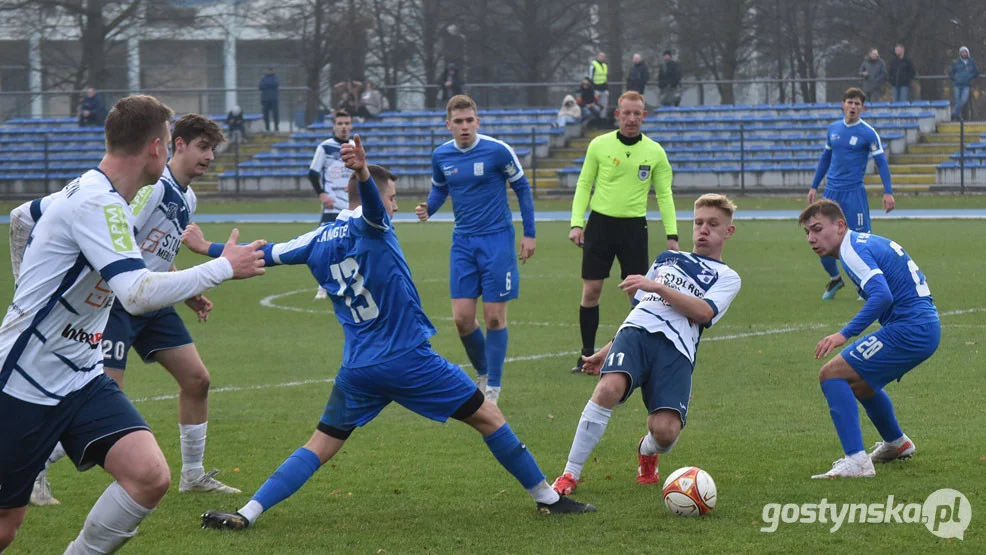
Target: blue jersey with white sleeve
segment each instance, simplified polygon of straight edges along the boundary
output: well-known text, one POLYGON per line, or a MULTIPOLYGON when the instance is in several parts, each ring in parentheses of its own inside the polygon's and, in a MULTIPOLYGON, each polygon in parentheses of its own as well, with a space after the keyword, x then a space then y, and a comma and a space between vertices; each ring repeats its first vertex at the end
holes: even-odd
POLYGON ((444 202, 447 196, 451 194, 454 211, 455 223, 454 232, 463 235, 480 235, 500 232, 512 227, 512 215, 508 204, 505 184, 509 184, 518 196, 524 225, 524 236, 535 237, 534 213, 532 196, 520 162, 512 148, 506 143, 478 133, 476 142, 468 148, 460 149, 453 139, 435 149, 432 158, 432 192, 428 200, 428 213, 433 215, 444 202))
POLYGON ((293 264, 307 264, 313 276, 330 296, 336 316, 345 331, 345 341, 342 366, 347 367, 366 367, 393 360, 427 341, 436 331, 421 307, 421 301, 389 217, 385 213, 378 219, 366 216, 362 208, 343 211, 334 223, 321 226, 288 242, 268 245, 263 248, 266 265, 293 264))
POLYGON ((842 190, 858 188, 863 186, 868 159, 872 156, 879 167, 884 183, 885 189, 889 189, 889 172, 884 176, 885 157, 882 142, 877 132, 867 123, 861 119, 854 123, 847 125, 843 119, 828 126, 825 147, 826 151, 823 155, 823 163, 829 158, 827 173, 823 173, 821 164, 812 188, 817 188, 823 174, 826 180, 826 190, 842 190))
POLYGON ((877 318, 882 326, 901 323, 912 324, 921 324, 938 321, 938 311, 932 300, 931 292, 924 274, 901 246, 892 240, 876 235, 851 231, 846 233, 840 248, 840 258, 846 272, 859 289, 866 302, 855 318, 841 332, 847 338, 859 335, 877 318))

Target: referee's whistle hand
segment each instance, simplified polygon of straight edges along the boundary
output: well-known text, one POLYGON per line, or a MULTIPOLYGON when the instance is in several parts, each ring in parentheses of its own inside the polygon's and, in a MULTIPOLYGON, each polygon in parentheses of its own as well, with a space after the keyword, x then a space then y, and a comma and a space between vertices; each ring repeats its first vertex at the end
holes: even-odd
POLYGON ((429 219, 427 204, 423 202, 418 204, 415 208, 415 213, 419 220, 423 222, 429 219))
POLYGON ((582 247, 584 240, 583 229, 579 227, 573 227, 570 231, 569 236, 569 240, 573 242, 577 247, 582 247))

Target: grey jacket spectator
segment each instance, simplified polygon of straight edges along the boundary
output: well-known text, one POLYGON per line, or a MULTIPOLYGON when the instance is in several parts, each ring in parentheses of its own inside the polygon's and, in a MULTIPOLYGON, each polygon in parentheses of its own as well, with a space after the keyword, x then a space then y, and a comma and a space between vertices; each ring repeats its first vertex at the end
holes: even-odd
POLYGON ((910 82, 916 77, 916 71, 911 60, 905 56, 895 56, 889 66, 888 75, 888 79, 891 85, 896 87, 909 86, 910 82))
POLYGON ((448 66, 439 82, 441 93, 441 97, 445 102, 455 95, 464 94, 464 80, 455 63, 449 63, 448 66))
POLYGON ((877 49, 872 49, 861 65, 859 72, 860 76, 863 77, 862 88, 868 100, 874 100, 887 78, 886 64, 879 56, 877 49))
POLYGON ((364 89, 359 98, 359 107, 357 111, 357 116, 365 118, 376 118, 384 109, 384 98, 380 91, 376 89, 371 81, 367 80, 364 85, 364 89))
POLYGON ((968 48, 964 46, 960 48, 960 56, 952 65, 949 71, 949 75, 953 83, 953 86, 960 87, 966 87, 970 86, 972 80, 979 76, 978 68, 974 59, 972 59, 968 48))
POLYGON ((79 116, 78 121, 80 126, 84 125, 103 126, 107 114, 107 110, 101 96, 96 93, 95 89, 90 87, 86 90, 86 95, 81 101, 79 107, 79 116))
POLYGON ((279 80, 273 68, 269 68, 267 73, 262 78, 259 83, 258 88, 260 91, 260 98, 261 102, 278 102, 278 96, 279 80))
POLYGON ((643 94, 647 83, 649 79, 649 72, 647 67, 640 54, 635 53, 632 59, 632 63, 628 71, 626 83, 626 89, 636 91, 643 94))

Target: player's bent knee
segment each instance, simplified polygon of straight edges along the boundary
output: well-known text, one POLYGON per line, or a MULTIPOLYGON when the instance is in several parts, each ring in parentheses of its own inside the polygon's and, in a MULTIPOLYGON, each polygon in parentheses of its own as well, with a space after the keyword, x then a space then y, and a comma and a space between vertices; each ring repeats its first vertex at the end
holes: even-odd
POLYGON ((608 409, 612 409, 624 396, 629 386, 629 378, 625 374, 619 373, 603 374, 593 393, 592 398, 593 402, 608 409))
POLYGON ((203 365, 200 369, 182 378, 179 382, 179 386, 182 392, 193 397, 203 399, 208 397, 208 393, 211 385, 211 376, 203 365))
POLYGON ((17 534, 18 529, 23 521, 26 511, 26 507, 11 509, 0 509, 0 552, 4 551, 8 546, 12 544, 17 534))
POLYGON ((451 418, 462 421, 465 421, 476 415, 485 402, 485 395, 477 388, 473 395, 456 410, 451 416, 451 418))

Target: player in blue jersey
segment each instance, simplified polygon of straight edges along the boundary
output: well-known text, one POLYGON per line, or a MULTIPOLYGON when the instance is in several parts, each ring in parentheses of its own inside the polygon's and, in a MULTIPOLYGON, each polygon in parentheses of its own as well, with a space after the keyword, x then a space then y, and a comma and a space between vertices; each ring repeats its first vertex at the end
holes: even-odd
POLYGON ((533 197, 519 160, 509 144, 478 133, 480 121, 475 102, 468 96, 456 95, 446 104, 447 126, 454 138, 435 149, 432 158, 432 189, 427 202, 418 205, 414 212, 424 222, 439 209, 451 194, 455 221, 450 254, 450 288, 454 321, 465 350, 478 375, 477 383, 491 402, 498 402, 508 339, 506 312, 507 301, 518 298, 519 280, 514 231, 505 185, 509 184, 518 197, 523 224, 523 237, 520 243, 520 262, 525 263, 534 253, 536 244, 533 197), (486 331, 484 336, 477 320, 477 299, 482 296, 486 331))
POLYGON ((353 145, 343 145, 341 154, 352 174, 350 199, 360 198, 363 206, 341 213, 334 224, 320 227, 283 244, 274 244, 264 248, 266 264, 307 264, 316 280, 329 292, 336 316, 345 331, 343 360, 324 412, 311 439, 291 455, 259 489, 250 501, 236 513, 209 511, 202 515, 202 527, 240 530, 254 523, 262 513, 293 494, 324 464, 336 454, 356 427, 368 424, 389 402, 396 402, 425 417, 444 422, 451 417, 467 423, 480 432, 496 459, 517 479, 536 501, 539 511, 551 514, 592 512, 595 508, 558 495, 548 484, 533 457, 511 429, 497 407, 485 398, 465 372, 433 351, 428 340, 436 331, 422 309, 418 294, 390 220, 397 207, 393 174, 378 166, 368 166, 360 139, 356 134, 353 145))
MULTIPOLYGON (((884 209, 888 214, 895 207, 890 171, 879 135, 871 126, 860 118, 866 97, 859 88, 850 88, 844 94, 842 105, 844 119, 828 126, 825 147, 808 194, 808 204, 815 202, 818 187, 824 178, 826 182, 822 197, 834 201, 841 207, 851 230, 858 232, 871 232, 869 209, 864 179, 869 158, 873 158, 882 180, 884 191, 882 203, 884 209)), ((830 279, 821 298, 829 301, 845 284, 839 272, 835 258, 825 256, 820 259, 830 279)))
POLYGON ((837 203, 824 199, 810 205, 799 217, 799 223, 804 226, 810 246, 816 254, 841 259, 844 269, 866 301, 859 313, 840 331, 821 339, 815 350, 816 360, 825 357, 852 338, 861 334, 878 318, 881 326, 877 331, 865 334, 823 365, 818 376, 845 455, 834 463, 831 470, 811 478, 875 477, 873 462, 887 462, 911 457, 915 451, 914 443, 902 432, 884 387, 932 356, 940 341, 940 319, 924 274, 899 244, 884 237, 852 231, 837 203), (882 438, 868 455, 865 451, 856 401, 860 402, 882 438))

